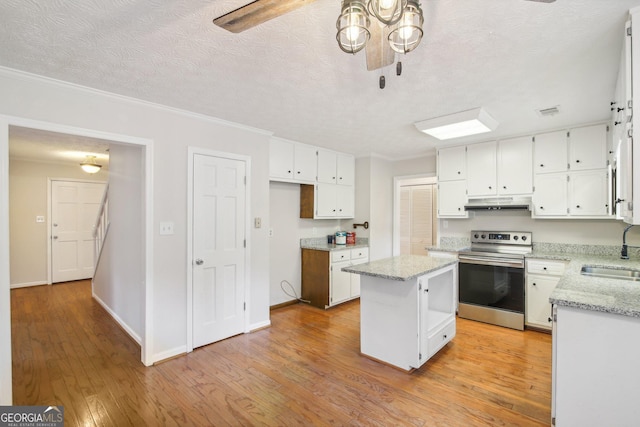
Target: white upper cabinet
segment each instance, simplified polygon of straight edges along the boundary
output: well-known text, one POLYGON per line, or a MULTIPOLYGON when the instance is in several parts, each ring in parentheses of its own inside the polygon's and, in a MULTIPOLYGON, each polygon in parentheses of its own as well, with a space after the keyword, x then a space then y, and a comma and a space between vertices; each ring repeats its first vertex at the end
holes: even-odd
POLYGON ((466 181, 462 180, 458 180, 456 181, 443 181, 438 183, 438 218, 445 218, 450 217, 467 218, 469 213, 463 208, 467 202, 466 187, 466 181))
POLYGON ((539 134, 534 137, 535 144, 534 155, 534 170, 536 174, 546 173, 563 172, 567 170, 568 161, 567 156, 567 132, 563 130, 554 132, 539 134))
POLYGON ((575 172, 570 175, 569 186, 569 202, 568 211, 571 216, 605 216, 610 214, 610 207, 608 171, 605 169, 595 169, 591 170, 575 172))
POLYGON ((597 124, 599 125, 587 126, 569 130, 569 169, 572 171, 580 170, 601 169, 607 167, 607 124, 597 124))
POLYGON ((533 168, 532 164, 533 152, 533 143, 531 137, 522 137, 499 141, 497 154, 498 178, 498 193, 502 195, 512 195, 531 194, 533 190, 533 168))
POLYGON ((354 214, 354 186, 344 186, 319 183, 315 189, 315 210, 314 219, 329 218, 353 218, 354 214))
POLYGON ((324 149, 318 149, 317 166, 318 178, 318 182, 350 186, 354 186, 355 168, 355 158, 351 155, 324 149))
POLYGON ((278 138, 272 138, 270 141, 270 179, 277 181, 294 182, 313 183, 316 181, 317 169, 317 162, 316 147, 278 138))
POLYGON ((533 206, 533 214, 538 217, 547 216, 567 216, 568 190, 568 175, 565 171, 561 173, 543 174, 536 175, 535 182, 535 190, 532 198, 533 206))
POLYGON ((466 146, 457 146, 459 147, 442 148, 438 150, 437 156, 438 166, 437 164, 438 182, 445 181, 462 180, 466 179, 466 146))
POLYGON ((496 157, 497 141, 490 141, 490 142, 475 144, 467 146, 467 192, 469 197, 476 196, 491 196, 497 194, 497 161, 496 157))

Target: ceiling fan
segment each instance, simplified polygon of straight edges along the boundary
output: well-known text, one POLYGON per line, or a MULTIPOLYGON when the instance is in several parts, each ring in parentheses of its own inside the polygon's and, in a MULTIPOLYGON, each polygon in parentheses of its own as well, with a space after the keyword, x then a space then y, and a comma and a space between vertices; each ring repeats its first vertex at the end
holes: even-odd
MULTIPOLYGON (((257 0, 214 19, 213 23, 222 28, 234 33, 239 33, 304 6, 314 2, 316 0, 257 0)), ((369 28, 371 42, 365 44, 365 50, 368 70, 373 70, 387 66, 393 63, 395 59, 395 52, 386 41, 389 35, 389 27, 372 23, 369 28)))

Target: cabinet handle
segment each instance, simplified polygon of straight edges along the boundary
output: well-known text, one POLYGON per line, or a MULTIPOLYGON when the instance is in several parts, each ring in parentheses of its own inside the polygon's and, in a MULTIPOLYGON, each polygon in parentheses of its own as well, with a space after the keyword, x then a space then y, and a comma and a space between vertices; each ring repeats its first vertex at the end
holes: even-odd
POLYGON ((576 163, 580 163, 580 160, 576 160, 576 163))
POLYGON ((458 211, 462 210, 460 209, 462 208, 458 207, 458 211))
POLYGON ((536 286, 536 283, 531 284, 534 286, 536 286))
POLYGON ((461 173, 461 171, 457 171, 457 174, 460 175, 461 173))
POLYGON ((543 267, 543 271, 544 269, 546 272, 547 268, 548 267, 543 267))
POLYGON ((614 126, 616 126, 622 123, 623 122, 617 121, 615 121, 614 124, 614 126))
POLYGON ((443 336, 443 339, 447 339, 447 335, 445 333, 443 336))
POLYGON ((301 172, 299 171, 297 171, 297 174, 301 174, 301 172))
POLYGON ((544 167, 544 164, 540 164, 540 167, 544 167))
POLYGON ((581 205, 576 205, 576 209, 577 207, 579 210, 580 206, 581 205))
POLYGON ((335 176, 331 178, 334 180, 337 178, 335 176))
POLYGON ((491 190, 492 188, 492 186, 487 187, 491 190))
POLYGON ((293 171, 289 170, 288 169, 287 173, 291 173, 293 171))
POLYGON ((503 186, 503 189, 507 189, 507 187, 505 186, 503 186))
POLYGON ((542 206, 540 206, 539 209, 542 210, 545 208, 542 206))
POLYGON ((552 322, 552 318, 550 317, 548 317, 548 322, 552 322))
POLYGON ((344 177, 339 177, 339 180, 342 180, 343 178, 344 177))

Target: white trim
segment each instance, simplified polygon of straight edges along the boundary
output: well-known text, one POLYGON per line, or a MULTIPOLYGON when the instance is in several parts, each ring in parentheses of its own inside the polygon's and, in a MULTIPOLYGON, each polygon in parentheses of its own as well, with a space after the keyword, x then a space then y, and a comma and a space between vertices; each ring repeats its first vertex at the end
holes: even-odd
POLYGON ((244 331, 247 333, 254 329, 249 323, 250 317, 250 287, 251 261, 250 257, 251 241, 251 161, 251 157, 237 154, 188 146, 188 160, 187 179, 188 183, 187 194, 187 257, 186 261, 187 281, 187 317, 186 321, 187 325, 187 337, 186 352, 193 352, 193 281, 192 263, 193 257, 193 190, 194 156, 196 154, 241 161, 245 162, 246 183, 245 190, 245 236, 247 244, 245 250, 245 298, 246 306, 244 324, 245 322, 244 331))
POLYGON ((179 346, 159 353, 155 355, 154 360, 154 364, 160 362, 182 355, 187 353, 187 348, 184 344, 183 346, 179 346))
MULTIPOLYGON (((9 207, 8 195, 8 136, 9 126, 16 126, 34 129, 107 140, 119 143, 144 146, 145 158, 145 179, 144 183, 145 199, 144 211, 145 231, 144 243, 145 249, 144 306, 140 308, 144 310, 143 338, 141 342, 141 361, 146 366, 152 365, 154 327, 153 329, 153 140, 149 139, 83 128, 7 115, 0 114, 0 268, 0 313, 10 312, 4 310, 2 297, 5 289, 9 291, 9 249, 8 245, 9 227, 8 211, 9 207)), ((7 363, 0 349, 0 405, 7 394, 4 388, 3 369, 7 363)), ((11 390, 11 348, 10 340, 8 344, 9 360, 9 395, 11 390)), ((26 73, 17 73, 14 75, 23 78, 26 73)), ((0 66, 0 74, 7 70, 0 66)), ((0 319, 0 333, 4 325, 0 319)), ((50 78, 40 80, 50 82, 50 78)), ((9 331, 11 326, 9 317, 9 331)))
POLYGON ((393 219, 392 242, 392 255, 396 256, 400 255, 400 187, 404 184, 414 185, 421 180, 423 180, 425 184, 437 184, 437 178, 435 173, 429 173, 427 174, 421 174, 402 176, 395 176, 393 179, 393 219))
POLYGON ((0 405, 8 406, 13 404, 12 387, 12 360, 10 287, 9 238, 9 162, 8 158, 9 146, 8 136, 9 122, 6 118, 0 115, 0 405))
POLYGON ((104 310, 108 312, 111 316, 121 327, 133 340, 141 346, 142 341, 141 337, 121 318, 103 301, 93 292, 93 285, 92 287, 92 295, 93 299, 97 301, 101 305, 104 310))
POLYGON ((265 320, 265 321, 257 323, 252 324, 249 326, 249 330, 246 332, 251 332, 266 328, 271 326, 271 324, 270 320, 265 320))
POLYGON ((48 285, 47 281, 36 281, 32 282, 27 282, 23 283, 13 284, 10 285, 10 289, 15 289, 29 287, 39 286, 44 285, 48 285))
MULTIPOLYGON (((158 110, 171 112, 180 115, 211 123, 232 127, 266 136, 272 136, 273 132, 244 125, 210 116, 155 103, 113 93, 43 76, 9 68, 0 66, 0 75, 7 75, 9 78, 18 79, 32 83, 37 82, 61 87, 66 89, 70 88, 82 91, 86 93, 125 102, 136 105, 153 108, 158 110)), ((105 137, 95 137, 114 140, 112 136, 105 137)), ((74 133, 62 131, 62 133, 74 133)), ((20 126, 18 123, 11 123, 20 126)), ((104 135, 114 135, 106 133, 104 135)))
MULTIPOLYGON (((89 183, 107 184, 107 181, 96 181, 76 179, 54 178, 47 178, 47 217, 46 221, 47 231, 47 280, 46 284, 51 285, 52 283, 52 270, 53 266, 52 259, 52 239, 51 232, 52 226, 51 222, 52 214, 52 182, 57 181, 89 183)), ((94 260, 94 270, 97 263, 98 260, 94 260)))

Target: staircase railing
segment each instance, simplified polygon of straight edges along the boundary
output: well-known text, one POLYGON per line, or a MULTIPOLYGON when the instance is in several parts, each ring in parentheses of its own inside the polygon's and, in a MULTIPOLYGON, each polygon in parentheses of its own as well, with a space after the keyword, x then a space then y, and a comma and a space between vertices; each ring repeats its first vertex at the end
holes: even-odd
POLYGON ((108 197, 109 191, 109 186, 108 183, 105 187, 102 199, 100 205, 95 225, 94 226, 94 276, 97 269, 102 251, 106 236, 108 232, 110 223, 109 218, 109 201, 108 197))

